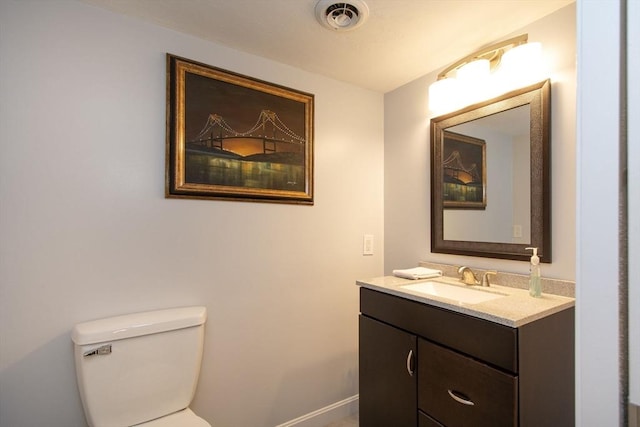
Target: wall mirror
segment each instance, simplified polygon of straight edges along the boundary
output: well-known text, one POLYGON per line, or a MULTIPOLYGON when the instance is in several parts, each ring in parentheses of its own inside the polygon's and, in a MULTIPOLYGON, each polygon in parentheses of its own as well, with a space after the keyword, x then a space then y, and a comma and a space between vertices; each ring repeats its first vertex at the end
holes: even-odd
POLYGON ((541 82, 466 108, 431 119, 431 252, 529 261, 530 253, 524 249, 531 246, 538 247, 542 262, 551 263, 550 126, 550 80, 541 82))

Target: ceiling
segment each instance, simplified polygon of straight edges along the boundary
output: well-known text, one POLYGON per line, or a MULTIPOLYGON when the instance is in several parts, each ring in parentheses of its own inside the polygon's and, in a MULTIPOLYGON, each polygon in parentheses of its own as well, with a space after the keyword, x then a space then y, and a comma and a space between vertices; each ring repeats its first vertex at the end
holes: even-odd
POLYGON ((369 18, 360 28, 342 32, 325 28, 316 21, 314 9, 318 0, 79 0, 119 13, 131 16, 239 50, 372 90, 385 93, 428 73, 441 69, 460 58, 484 46, 504 38, 511 33, 575 1, 573 0, 364 0, 369 8, 369 18))

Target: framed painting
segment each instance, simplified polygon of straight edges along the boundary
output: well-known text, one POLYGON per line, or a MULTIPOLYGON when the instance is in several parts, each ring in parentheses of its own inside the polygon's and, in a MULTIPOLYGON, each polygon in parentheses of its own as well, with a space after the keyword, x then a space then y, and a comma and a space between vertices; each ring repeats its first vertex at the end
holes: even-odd
POLYGON ((234 200, 302 204, 313 205, 313 121, 314 96, 310 94, 167 54, 167 123, 165 197, 234 200))
POLYGON ((448 131, 443 131, 443 208, 454 209, 486 209, 486 142, 481 139, 448 131))

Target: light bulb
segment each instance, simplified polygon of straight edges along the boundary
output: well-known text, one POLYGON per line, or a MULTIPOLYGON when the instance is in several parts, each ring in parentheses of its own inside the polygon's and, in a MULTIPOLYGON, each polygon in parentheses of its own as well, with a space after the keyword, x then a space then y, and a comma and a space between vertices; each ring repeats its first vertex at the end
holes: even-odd
POLYGON ((457 78, 460 83, 459 93, 460 103, 463 105, 469 105, 480 101, 486 99, 489 79, 490 75, 490 64, 488 59, 478 59, 464 65, 457 70, 457 78))
POLYGON ((501 79, 504 79, 506 84, 513 89, 537 82, 542 79, 543 70, 541 56, 541 43, 535 42, 520 45, 505 52, 501 59, 500 72, 501 79))
POLYGON ((455 110, 459 104, 459 84, 456 78, 446 78, 444 79, 438 80, 430 85, 428 90, 429 108, 432 112, 442 113, 455 110))

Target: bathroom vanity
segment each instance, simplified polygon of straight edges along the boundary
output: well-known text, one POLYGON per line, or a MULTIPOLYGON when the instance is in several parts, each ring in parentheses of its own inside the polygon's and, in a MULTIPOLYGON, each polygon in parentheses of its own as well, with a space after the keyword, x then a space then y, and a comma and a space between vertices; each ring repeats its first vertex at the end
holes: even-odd
MULTIPOLYGON (((360 425, 364 427, 505 426, 537 427, 542 426, 574 426, 574 298, 543 294, 543 298, 531 298, 526 290, 497 286, 469 291, 494 294, 495 298, 473 303, 423 293, 412 289, 410 285, 434 280, 413 281, 394 277, 384 277, 356 282, 360 287, 359 345, 360 381, 360 425)), ((468 291, 453 279, 442 278, 437 280, 468 291)))

